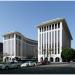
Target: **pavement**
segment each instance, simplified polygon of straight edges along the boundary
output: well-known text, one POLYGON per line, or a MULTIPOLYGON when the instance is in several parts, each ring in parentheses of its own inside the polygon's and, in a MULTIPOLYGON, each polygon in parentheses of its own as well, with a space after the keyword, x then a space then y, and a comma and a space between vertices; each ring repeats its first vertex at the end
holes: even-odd
POLYGON ((75 74, 75 63, 51 63, 47 65, 41 65, 33 67, 26 67, 18 69, 12 69, 4 70, 0 70, 0 74, 75 74))
POLYGON ((52 63, 45 65, 40 65, 37 67, 75 67, 75 62, 71 63, 63 62, 65 63, 52 63))

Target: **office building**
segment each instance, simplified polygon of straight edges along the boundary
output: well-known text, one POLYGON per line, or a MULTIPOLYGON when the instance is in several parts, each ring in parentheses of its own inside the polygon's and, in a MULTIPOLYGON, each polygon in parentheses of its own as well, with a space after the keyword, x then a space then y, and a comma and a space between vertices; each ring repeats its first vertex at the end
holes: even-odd
POLYGON ((61 54, 62 50, 62 48, 71 48, 71 43, 72 37, 69 29, 66 21, 64 18, 55 18, 57 19, 49 20, 45 22, 40 23, 37 27, 38 27, 38 62, 42 61, 40 60, 48 59, 48 61, 55 62, 62 62, 61 54))
POLYGON ((24 37, 21 33, 17 32, 10 32, 3 35, 3 61, 11 61, 16 57, 23 59, 30 58, 37 58, 37 41, 29 39, 29 38, 24 37))

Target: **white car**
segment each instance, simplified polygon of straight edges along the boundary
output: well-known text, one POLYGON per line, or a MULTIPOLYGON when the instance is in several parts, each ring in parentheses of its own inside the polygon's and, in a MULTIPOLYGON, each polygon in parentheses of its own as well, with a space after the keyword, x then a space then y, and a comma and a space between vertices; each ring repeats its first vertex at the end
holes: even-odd
POLYGON ((20 64, 19 64, 16 62, 7 62, 9 63, 4 63, 0 64, 0 69, 4 69, 15 68, 20 68, 20 64))
POLYGON ((36 66, 36 62, 30 61, 29 62, 29 66, 36 66))
POLYGON ((32 61, 28 61, 26 62, 22 64, 21 63, 21 67, 33 66, 37 65, 36 64, 36 63, 32 61))
POLYGON ((27 67, 29 64, 28 60, 27 62, 21 64, 21 67, 27 67))

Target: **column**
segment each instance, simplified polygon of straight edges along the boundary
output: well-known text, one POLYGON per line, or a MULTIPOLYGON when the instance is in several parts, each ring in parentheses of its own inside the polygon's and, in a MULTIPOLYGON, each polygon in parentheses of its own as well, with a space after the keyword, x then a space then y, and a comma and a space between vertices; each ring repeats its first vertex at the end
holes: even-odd
POLYGON ((56 48, 56 54, 58 54, 58 23, 57 26, 57 31, 56 29, 57 36, 56 34, 57 40, 57 48, 56 46, 57 50, 56 48))
MULTIPOLYGON (((62 47, 62 22, 60 22, 60 57, 61 57, 62 47)), ((62 57, 60 60, 60 62, 62 62, 62 57)))
POLYGON ((42 26, 41 28, 41 34, 40 32, 41 40, 41 48, 40 46, 41 52, 41 56, 42 54, 42 26))
POLYGON ((53 47, 54 51, 54 55, 55 53, 55 23, 54 26, 54 49, 53 47))
POLYGON ((14 58, 16 55, 16 34, 14 34, 14 58))
POLYGON ((21 58, 23 58, 23 41, 21 40, 23 40, 22 36, 20 40, 21 42, 21 58))
POLYGON ((40 58, 39 53, 40 49, 39 48, 39 42, 40 44, 39 39, 40 36, 39 35, 40 32, 38 27, 38 62, 40 62, 40 58))
MULTIPOLYGON (((44 51, 44 32, 43 33, 43 60, 45 58, 44 51)), ((43 26, 43 32, 44 30, 44 28, 43 26)))
POLYGON ((45 31, 46 35, 46 58, 47 56, 47 39, 48 41, 47 36, 47 25, 46 27, 46 33, 45 31))
POLYGON ((40 55, 42 55, 42 46, 41 48, 42 42, 41 44, 42 40, 41 41, 42 36, 40 32, 40 48, 41 52, 40 50, 40 55))
MULTIPOLYGON (((52 49, 52 24, 51 26, 51 51, 52 49)), ((52 50, 51 53, 52 55, 52 50)))
POLYGON ((3 38, 3 61, 5 61, 4 56, 5 58, 4 54, 6 46, 5 48, 4 37, 4 35, 3 38))
POLYGON ((49 52, 50 46, 50 36, 49 25, 48 27, 48 61, 50 61, 50 50, 49 52))

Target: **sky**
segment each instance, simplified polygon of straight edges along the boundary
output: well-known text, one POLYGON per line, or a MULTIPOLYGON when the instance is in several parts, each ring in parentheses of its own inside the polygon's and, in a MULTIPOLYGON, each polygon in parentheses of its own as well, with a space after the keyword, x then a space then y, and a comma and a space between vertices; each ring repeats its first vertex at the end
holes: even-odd
POLYGON ((0 1, 0 40, 2 43, 2 38, 5 33, 8 32, 12 32, 17 31, 21 33, 28 38, 32 39, 37 40, 38 33, 37 32, 37 25, 39 25, 39 23, 49 20, 57 18, 65 18, 68 25, 70 31, 73 38, 71 47, 74 48, 75 48, 75 1, 0 1))

